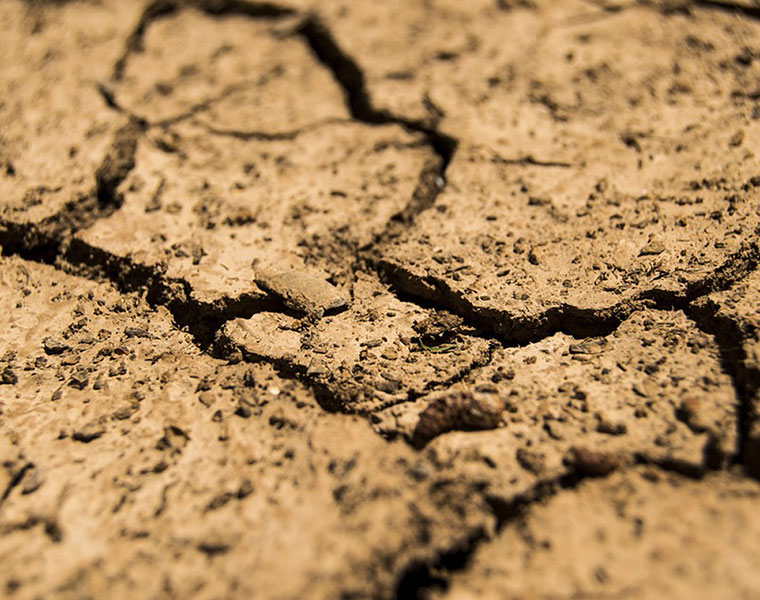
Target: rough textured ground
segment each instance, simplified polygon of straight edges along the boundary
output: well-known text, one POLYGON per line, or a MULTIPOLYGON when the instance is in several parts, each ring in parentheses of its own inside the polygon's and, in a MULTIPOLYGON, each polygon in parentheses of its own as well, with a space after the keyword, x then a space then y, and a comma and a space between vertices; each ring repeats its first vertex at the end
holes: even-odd
POLYGON ((6 316, 0 331, 0 596, 11 598, 755 598, 760 596, 760 270, 760 3, 747 0, 421 0, 366 3, 306 0, 10 0, 0 3, 0 311, 6 316))

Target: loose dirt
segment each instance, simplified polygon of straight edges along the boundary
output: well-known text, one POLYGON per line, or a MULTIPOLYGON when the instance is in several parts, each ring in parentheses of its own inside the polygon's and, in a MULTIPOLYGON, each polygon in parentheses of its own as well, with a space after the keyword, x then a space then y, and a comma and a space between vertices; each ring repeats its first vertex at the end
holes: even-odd
POLYGON ((423 0, 368 3, 302 0, 6 0, 0 8, 0 308, 5 316, 0 332, 0 596, 11 598, 754 598, 760 596, 760 311, 760 160, 760 4, 711 0, 423 0))

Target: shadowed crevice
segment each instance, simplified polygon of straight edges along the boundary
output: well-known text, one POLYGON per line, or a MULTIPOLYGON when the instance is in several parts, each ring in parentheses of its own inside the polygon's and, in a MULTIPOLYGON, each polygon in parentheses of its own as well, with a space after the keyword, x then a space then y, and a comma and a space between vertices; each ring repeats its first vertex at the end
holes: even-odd
POLYGON ((755 7, 733 2, 718 0, 692 0, 695 5, 700 7, 718 10, 735 14, 753 19, 760 19, 760 7, 755 6, 755 7))
MULTIPOLYGON (((436 195, 444 187, 446 170, 454 155, 459 143, 457 139, 442 133, 432 124, 395 115, 384 109, 378 109, 374 106, 367 88, 364 72, 352 57, 341 48, 327 26, 314 15, 309 15, 296 31, 306 42, 316 57, 331 73, 342 89, 349 112, 354 119, 372 125, 397 124, 409 131, 423 134, 433 150, 439 158, 438 176, 441 180, 432 199, 415 205, 419 212, 433 205, 436 195)), ((408 217, 412 217, 414 210, 410 209, 408 217)))
POLYGON ((87 228, 100 219, 108 217, 121 207, 124 197, 117 191, 120 185, 134 167, 139 128, 131 123, 116 131, 112 142, 95 174, 95 183, 92 192, 68 200, 58 212, 37 222, 23 222, 7 220, 0 216, 0 243, 3 255, 18 255, 26 259, 53 265, 64 252, 65 247, 76 232, 87 228))
POLYGON ((723 369, 730 377, 735 388, 737 399, 737 446, 735 461, 741 464, 750 476, 760 479, 760 407, 757 403, 760 399, 760 370, 749 362, 744 343, 757 336, 757 332, 743 326, 736 320, 720 313, 720 306, 708 299, 690 307, 687 313, 700 329, 709 334, 716 340, 723 369))
POLYGON ((409 565, 398 579, 393 597, 398 600, 423 600, 429 597, 431 592, 444 592, 449 589, 451 576, 467 569, 479 548, 487 542, 493 539, 508 525, 520 521, 534 504, 541 503, 563 491, 576 489, 581 483, 592 476, 572 471, 558 477, 540 481, 528 491, 507 498, 484 491, 480 492, 495 518, 495 528, 493 534, 481 529, 475 531, 465 538, 458 540, 448 548, 439 552, 435 559, 427 562, 417 561, 409 565))
POLYGON ((26 463, 19 469, 11 479, 0 497, 0 508, 16 487, 20 485, 26 474, 26 473, 34 468, 34 463, 26 463))
POLYGON ((495 519, 495 526, 492 532, 478 529, 465 538, 455 541, 450 547, 439 552, 436 558, 429 562, 417 561, 408 565, 397 582, 394 595, 397 600, 423 600, 430 597, 431 592, 444 592, 449 589, 451 577, 456 573, 466 571, 480 547, 499 536, 505 527, 520 523, 535 505, 544 503, 551 498, 561 493, 575 490, 586 481, 604 479, 615 473, 631 469, 643 464, 647 464, 656 469, 675 472, 698 479, 704 475, 704 471, 684 472, 679 465, 653 462, 645 459, 637 459, 623 469, 614 469, 602 474, 592 474, 569 464, 565 473, 556 477, 539 481, 527 491, 508 496, 491 493, 487 488, 474 493, 479 494, 489 507, 495 519))
POLYGON ((323 127, 331 125, 352 123, 351 120, 336 118, 325 118, 292 130, 276 132, 243 130, 220 129, 208 124, 204 122, 198 122, 210 134, 225 137, 229 137, 245 141, 251 140, 264 141, 284 141, 295 140, 301 135, 317 130, 323 127))
POLYGON ((249 318, 258 312, 277 309, 276 303, 268 298, 262 298, 258 295, 243 294, 237 297, 224 297, 213 303, 204 302, 192 297, 192 286, 184 279, 167 277, 159 268, 133 262, 130 258, 117 256, 99 248, 94 247, 79 239, 73 239, 63 256, 66 269, 77 275, 93 280, 103 280, 111 282, 123 293, 141 293, 152 307, 163 306, 169 310, 177 327, 191 334, 196 344, 203 350, 209 350, 218 331, 226 321, 237 318, 249 318))
POLYGON ((116 62, 112 74, 112 81, 118 81, 122 80, 129 60, 132 54, 137 53, 142 51, 144 47, 144 38, 147 30, 150 25, 157 20, 164 18, 175 13, 181 2, 170 0, 154 0, 145 9, 133 32, 129 36, 125 44, 125 49, 121 57, 116 62))
POLYGON ((154 0, 144 10, 135 28, 127 39, 122 56, 116 61, 112 74, 112 81, 122 81, 129 60, 133 54, 144 51, 144 39, 149 26, 159 20, 173 15, 181 8, 196 8, 212 15, 238 15, 253 18, 265 18, 276 19, 296 14, 293 10, 268 2, 259 2, 247 0, 154 0))
POLYGON ((670 311, 681 310, 688 313, 689 305, 696 299, 711 293, 727 289, 756 270, 760 261, 760 246, 756 240, 745 244, 707 277, 692 283, 681 293, 656 289, 647 290, 627 300, 603 309, 582 308, 571 305, 563 305, 552 307, 537 315, 531 316, 514 315, 508 311, 489 306, 477 306, 464 294, 452 288, 448 282, 434 275, 419 276, 403 265, 382 259, 377 262, 376 266, 384 280, 412 299, 421 299, 437 307, 452 311, 463 319, 469 325, 495 336, 506 346, 534 343, 561 332, 579 339, 609 335, 635 311, 645 308, 670 311))

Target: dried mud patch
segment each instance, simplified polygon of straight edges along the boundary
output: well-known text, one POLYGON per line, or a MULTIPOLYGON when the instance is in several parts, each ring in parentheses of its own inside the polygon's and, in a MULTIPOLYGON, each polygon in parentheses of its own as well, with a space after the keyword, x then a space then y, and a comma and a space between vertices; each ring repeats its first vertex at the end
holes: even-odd
POLYGON ((425 1, 360 4, 337 0, 202 0, 11 2, 0 7, 0 79, 7 90, 0 107, 0 356, 0 593, 11 598, 162 597, 358 598, 652 596, 754 597, 760 442, 757 297, 760 248, 758 136, 760 55, 757 9, 745 2, 425 1))

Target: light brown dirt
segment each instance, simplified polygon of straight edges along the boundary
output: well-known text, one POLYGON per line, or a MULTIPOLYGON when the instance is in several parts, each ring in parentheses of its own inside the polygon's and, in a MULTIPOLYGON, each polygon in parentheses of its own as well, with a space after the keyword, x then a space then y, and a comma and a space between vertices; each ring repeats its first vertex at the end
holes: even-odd
POLYGON ((9 0, 0 4, 0 309, 6 317, 0 330, 0 598, 758 598, 760 479, 760 200, 760 91, 760 4, 709 0, 424 0, 367 3, 302 0, 9 0))
POLYGON ((618 473, 606 480, 584 482, 574 493, 564 493, 532 510, 530 514, 505 528, 495 540, 484 547, 466 573, 455 576, 451 588, 445 596, 453 598, 597 597, 634 598, 753 598, 756 594, 758 549, 751 537, 757 534, 756 507, 760 491, 757 482, 737 479, 725 474, 715 474, 698 483, 673 474, 664 475, 647 469, 635 469, 622 476, 618 473))

